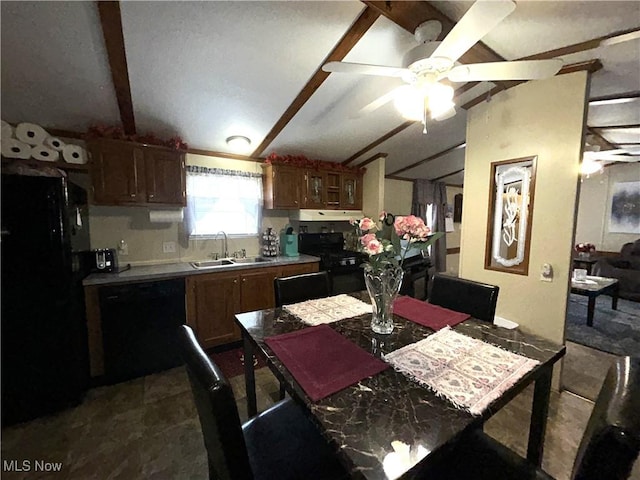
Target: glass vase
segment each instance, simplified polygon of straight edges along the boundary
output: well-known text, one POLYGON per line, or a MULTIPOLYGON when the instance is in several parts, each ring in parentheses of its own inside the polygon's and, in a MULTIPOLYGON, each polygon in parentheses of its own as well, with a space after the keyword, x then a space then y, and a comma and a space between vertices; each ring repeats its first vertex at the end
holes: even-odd
POLYGON ((365 265, 364 273, 365 283, 370 296, 373 310, 373 314, 371 322, 371 327, 374 332, 380 334, 389 334, 394 330, 393 317, 393 303, 400 289, 404 273, 401 267, 391 266, 387 266, 375 269, 369 265, 365 265))

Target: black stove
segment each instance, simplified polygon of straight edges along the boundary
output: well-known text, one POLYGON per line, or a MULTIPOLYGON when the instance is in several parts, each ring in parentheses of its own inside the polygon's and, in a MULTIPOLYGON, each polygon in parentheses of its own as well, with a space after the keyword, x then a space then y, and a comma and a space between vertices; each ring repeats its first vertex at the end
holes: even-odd
POLYGON ((360 265, 368 259, 365 254, 344 249, 344 237, 342 233, 300 233, 298 240, 298 248, 300 253, 316 256, 320 258, 320 270, 328 271, 331 281, 333 294, 348 293, 365 289, 363 270, 360 265))

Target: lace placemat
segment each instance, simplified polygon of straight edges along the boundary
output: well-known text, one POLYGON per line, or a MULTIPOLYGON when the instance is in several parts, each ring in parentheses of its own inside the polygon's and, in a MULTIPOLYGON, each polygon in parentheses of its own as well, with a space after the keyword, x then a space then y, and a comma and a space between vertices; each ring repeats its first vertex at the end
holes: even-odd
POLYGON ((535 367, 539 362, 458 333, 447 327, 425 339, 397 350, 386 355, 385 359, 395 369, 433 390, 437 395, 445 398, 458 407, 468 411, 474 415, 480 415, 493 401, 497 399, 523 376, 535 367))
POLYGON ((289 305, 284 305, 283 308, 294 315, 298 317, 305 323, 312 326, 330 323, 340 320, 353 317, 372 312, 371 305, 346 294, 311 300, 289 305))

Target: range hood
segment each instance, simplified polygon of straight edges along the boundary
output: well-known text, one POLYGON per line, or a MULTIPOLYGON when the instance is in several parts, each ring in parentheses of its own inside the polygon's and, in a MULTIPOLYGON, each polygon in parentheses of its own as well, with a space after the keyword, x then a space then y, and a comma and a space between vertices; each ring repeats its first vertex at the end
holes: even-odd
POLYGON ((292 210, 288 213, 291 220, 304 221, 323 221, 327 222, 342 221, 347 221, 364 217, 363 211, 357 210, 324 210, 303 209, 299 210, 292 210))

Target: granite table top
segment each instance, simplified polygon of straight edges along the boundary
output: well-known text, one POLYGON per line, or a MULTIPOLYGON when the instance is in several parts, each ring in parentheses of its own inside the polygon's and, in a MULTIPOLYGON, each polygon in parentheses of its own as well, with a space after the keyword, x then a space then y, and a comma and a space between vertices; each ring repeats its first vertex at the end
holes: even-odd
MULTIPOLYGON (((549 368, 564 355, 565 347, 517 330, 509 330, 472 318, 454 327, 456 331, 539 361, 540 365, 528 373, 513 387, 489 406, 482 416, 472 416, 391 368, 373 377, 364 380, 317 402, 312 402, 264 341, 268 337, 309 327, 284 309, 277 308, 235 315, 243 331, 267 358, 275 374, 293 389, 292 393, 308 410, 312 419, 349 465, 354 478, 379 479, 391 478, 385 470, 393 450, 391 442, 398 441, 410 446, 412 454, 419 452, 434 452, 455 439, 465 430, 478 427, 534 380, 543 368, 549 368)), ((329 324, 335 330, 374 355, 380 356, 427 337, 435 332, 431 329, 394 315, 395 330, 389 335, 376 335, 370 328, 371 313, 329 324)), ((428 466, 428 458, 421 462, 414 458, 402 478, 418 478, 428 466)), ((353 295, 365 301, 369 300, 365 291, 353 295)))

